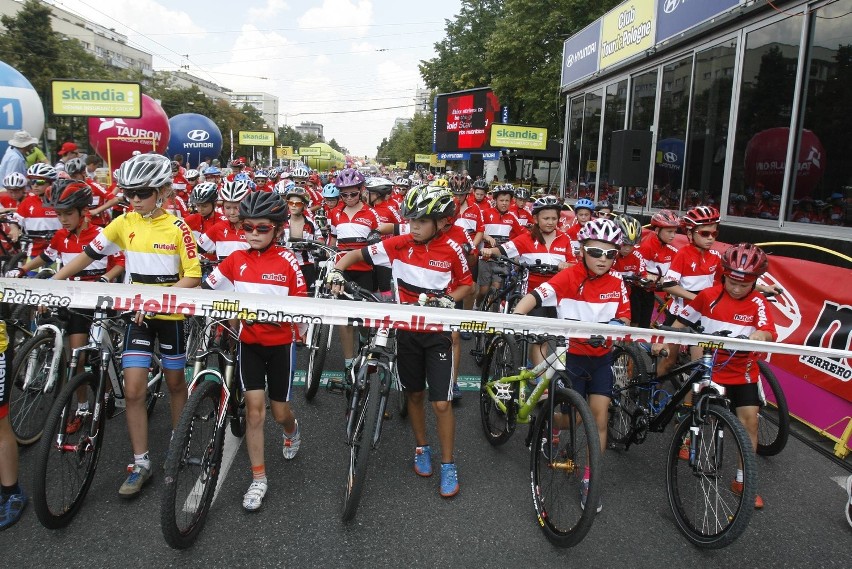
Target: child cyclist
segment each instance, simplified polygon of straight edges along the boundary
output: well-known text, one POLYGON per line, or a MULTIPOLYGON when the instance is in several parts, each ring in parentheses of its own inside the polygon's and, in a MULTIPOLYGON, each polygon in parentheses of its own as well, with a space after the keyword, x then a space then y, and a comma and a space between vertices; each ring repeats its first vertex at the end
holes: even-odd
MULTIPOLYGON (((681 224, 681 219, 669 210, 663 209, 652 216, 650 223, 652 230, 642 238, 638 250, 645 262, 648 280, 656 281, 666 274, 673 259, 678 250, 671 245, 681 224)), ((649 328, 654 308, 654 292, 635 286, 631 294, 631 306, 633 314, 633 319, 639 327, 649 328)))
MULTIPOLYGON (((777 337, 772 316, 763 295, 757 291, 757 280, 768 268, 768 258, 758 246, 747 243, 741 243, 732 246, 723 253, 721 261, 723 275, 722 283, 702 290, 679 311, 673 327, 678 328, 700 324, 706 334, 727 330, 734 336, 745 336, 752 340, 765 341, 775 341, 777 337)), ((747 430, 755 451, 758 443, 758 415, 761 403, 757 354, 718 350, 714 361, 713 380, 725 386, 727 396, 739 419, 747 430)), ((738 469, 735 481, 731 481, 731 491, 741 495, 743 488, 742 471, 738 469)), ((760 509, 764 506, 761 496, 755 498, 755 508, 760 509)))
MULTIPOLYGON (((473 284, 462 243, 449 237, 450 217, 456 212, 453 196, 446 187, 420 186, 408 191, 401 208, 402 215, 410 221, 410 233, 392 237, 367 247, 349 252, 338 262, 329 277, 334 292, 340 292, 345 281, 343 271, 355 263, 366 261, 370 265, 392 267, 392 277, 396 281, 399 301, 406 304, 416 304, 421 293, 437 295, 441 306, 452 308, 470 292, 473 284)), ((432 475, 431 449, 426 436, 425 402, 427 385, 436 421, 441 450, 441 468, 440 495, 451 498, 458 492, 459 486, 454 456, 455 422, 452 406, 451 355, 450 332, 420 333, 398 330, 397 335, 397 359, 399 375, 407 396, 409 417, 416 442, 414 469, 419 476, 427 477, 432 475)))
POLYGON ((226 219, 219 222, 198 237, 198 247, 205 253, 215 254, 220 260, 225 258, 235 251, 249 248, 245 236, 240 226, 239 209, 240 202, 250 193, 250 186, 243 180, 225 181, 219 191, 219 196, 223 203, 223 211, 226 219))
MULTIPOLYGON (((69 279, 102 257, 125 251, 126 283, 193 288, 200 283, 201 271, 197 250, 190 228, 181 220, 162 210, 162 198, 169 189, 171 178, 170 161, 165 156, 153 154, 139 154, 124 162, 118 170, 117 181, 134 210, 116 218, 78 255, 60 270, 53 279, 69 279)), ((162 364, 170 395, 172 426, 177 423, 187 398, 185 375, 185 347, 182 315, 144 315, 140 312, 127 329, 122 359, 124 373, 127 423, 134 459, 131 471, 119 490, 120 497, 129 498, 138 495, 149 480, 153 471, 148 452, 148 419, 145 403, 149 368, 155 343, 159 341, 162 364)))
MULTIPOLYGON (((264 427, 266 399, 264 390, 268 388, 271 410, 275 422, 283 426, 283 457, 288 460, 293 459, 299 450, 301 441, 299 426, 289 404, 292 394, 292 383, 296 362, 294 332, 291 324, 276 324, 241 322, 239 331, 238 374, 245 397, 247 417, 246 438, 252 473, 252 482, 243 499, 243 507, 250 512, 260 508, 268 487, 264 458, 264 427)), ((282 197, 274 192, 252 192, 239 204, 239 214, 250 249, 233 251, 204 281, 203 288, 227 291, 251 292, 268 295, 293 296, 307 296, 306 284, 297 259, 288 250, 275 244, 283 232, 288 213, 287 205, 282 197)))
MULTIPOLYGON (((621 231, 613 220, 598 217, 585 223, 578 235, 581 244, 580 262, 558 274, 521 299, 514 310, 515 314, 526 314, 539 307, 555 307, 559 318, 626 326, 630 320, 630 306, 626 289, 621 278, 610 273, 622 242, 621 231)), ((596 348, 585 341, 570 338, 566 360, 566 371, 572 379, 572 388, 588 399, 598 429, 602 454, 606 448, 608 415, 613 386, 611 343, 596 348)), ((585 509, 589 475, 587 470, 582 477, 581 504, 585 509)), ((597 512, 603 507, 598 503, 597 512)))

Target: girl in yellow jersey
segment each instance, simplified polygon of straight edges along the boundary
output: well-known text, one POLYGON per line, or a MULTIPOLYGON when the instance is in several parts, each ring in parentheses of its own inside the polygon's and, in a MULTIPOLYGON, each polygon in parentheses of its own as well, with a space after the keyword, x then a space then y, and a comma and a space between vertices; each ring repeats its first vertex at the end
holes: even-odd
POLYGON ((6 349, 8 342, 5 322, 0 319, 0 532, 13 525, 19 520, 27 502, 27 497, 18 483, 18 451, 17 442, 8 417, 8 404, 11 390, 10 377, 7 373, 6 356, 6 349))
MULTIPOLYGON (((165 156, 152 154, 140 154, 123 163, 118 172, 117 183, 131 203, 133 210, 115 219, 73 260, 55 275, 55 279, 65 279, 77 273, 95 260, 124 250, 126 263, 125 283, 194 288, 200 284, 201 270, 195 241, 191 230, 184 221, 165 212, 162 207, 162 199, 171 182, 171 164, 165 156)), ((121 497, 128 498, 136 496, 151 477, 152 467, 148 452, 148 424, 145 402, 149 366, 155 342, 159 341, 161 359, 170 394, 173 427, 180 416, 187 397, 184 373, 185 359, 183 315, 139 315, 126 332, 122 363, 124 372, 127 422, 134 458, 131 472, 118 492, 121 497)))

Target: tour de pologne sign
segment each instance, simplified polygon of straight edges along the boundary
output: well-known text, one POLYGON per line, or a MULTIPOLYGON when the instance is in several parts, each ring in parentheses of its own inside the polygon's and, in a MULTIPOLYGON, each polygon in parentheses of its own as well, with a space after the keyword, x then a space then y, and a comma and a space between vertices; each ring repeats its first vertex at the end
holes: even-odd
POLYGON ((655 12, 656 0, 634 0, 622 4, 603 16, 601 26, 601 38, 599 46, 599 65, 601 69, 615 64, 650 48, 655 45, 655 12))
POLYGON ((54 115, 71 116, 85 116, 119 118, 140 118, 142 113, 140 84, 131 82, 60 80, 52 80, 52 110, 54 115))

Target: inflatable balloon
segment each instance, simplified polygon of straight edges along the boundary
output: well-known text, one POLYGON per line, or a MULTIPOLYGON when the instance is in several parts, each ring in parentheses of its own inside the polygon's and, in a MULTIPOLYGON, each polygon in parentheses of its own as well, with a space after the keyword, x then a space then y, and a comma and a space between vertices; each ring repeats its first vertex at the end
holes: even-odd
POLYGON ((160 105, 150 97, 143 94, 141 103, 142 109, 141 117, 137 119, 121 118, 89 118, 89 143, 94 150, 107 163, 110 172, 124 161, 130 158, 135 151, 164 153, 168 145, 170 133, 168 117, 160 105))
MULTIPOLYGON (((780 195, 782 190, 789 134, 789 127, 779 127, 765 130, 757 133, 748 142, 744 155, 745 178, 748 188, 759 189, 780 195)), ((795 199, 811 196, 821 179, 826 167, 826 157, 824 149, 818 137, 811 130, 803 129, 797 165, 795 199)))
POLYGON ((41 139, 44 130, 45 118, 43 104, 37 92, 28 80, 19 71, 0 60, 0 157, 2 157, 8 147, 8 142, 17 131, 24 130, 30 133, 33 137, 41 139))
POLYGON ((166 155, 172 158, 177 154, 183 155, 185 159, 184 164, 188 168, 197 166, 205 157, 216 158, 221 153, 223 142, 221 131, 211 119, 203 115, 192 113, 183 113, 169 119, 170 133, 170 138, 166 155))

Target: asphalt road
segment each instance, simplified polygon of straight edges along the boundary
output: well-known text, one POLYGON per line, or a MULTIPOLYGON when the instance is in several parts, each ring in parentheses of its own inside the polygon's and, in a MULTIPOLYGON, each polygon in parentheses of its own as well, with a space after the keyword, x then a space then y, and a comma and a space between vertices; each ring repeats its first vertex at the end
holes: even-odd
MULTIPOLYGON (((151 443, 155 478, 138 499, 126 503, 116 496, 131 457, 123 416, 110 421, 98 472, 81 512, 65 530, 43 529, 29 506, 20 524, 0 534, 1 567, 221 567, 225 566, 284 567, 459 567, 584 566, 659 567, 663 565, 738 567, 852 567, 852 532, 843 515, 846 471, 793 438, 781 456, 759 460, 760 490, 767 507, 755 514, 745 534, 726 550, 700 550, 687 543, 677 530, 666 499, 663 464, 669 433, 649 435, 647 442, 626 452, 606 452, 603 509, 586 539, 573 549, 559 550, 549 544, 535 522, 529 488, 529 453, 523 446, 523 429, 503 447, 493 449, 482 436, 476 394, 468 391, 457 409, 457 459, 461 490, 453 500, 438 495, 438 476, 419 478, 411 469, 414 442, 407 423, 396 417, 386 424, 381 446, 370 459, 368 484, 355 520, 345 525, 339 520, 347 450, 343 440, 343 397, 321 391, 311 404, 306 403, 300 386, 293 402, 303 433, 302 449, 294 461, 286 461, 280 456, 280 429, 267 419, 266 463, 270 487, 261 512, 245 513, 240 504, 251 477, 244 445, 240 447, 218 493, 206 525, 194 547, 184 552, 170 549, 162 537, 159 521, 161 463, 168 441, 167 400, 159 401, 152 420, 151 443)), ((33 448, 21 450, 21 480, 26 489, 32 487, 33 448)), ((327 368, 342 369, 341 355, 331 353, 327 368)), ((463 373, 473 375, 477 371, 472 363, 463 366, 463 373)))

